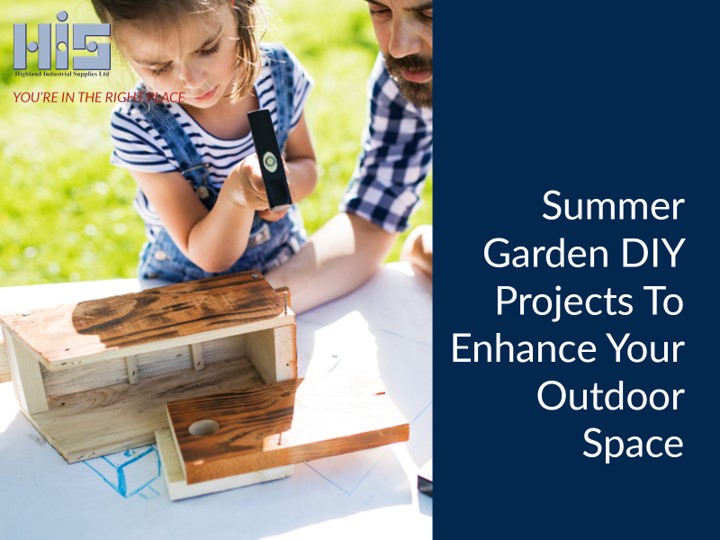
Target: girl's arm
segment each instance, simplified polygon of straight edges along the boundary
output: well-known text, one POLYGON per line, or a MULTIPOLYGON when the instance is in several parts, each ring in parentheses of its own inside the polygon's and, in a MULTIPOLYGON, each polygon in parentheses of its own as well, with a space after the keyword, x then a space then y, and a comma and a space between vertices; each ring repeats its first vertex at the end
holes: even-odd
MULTIPOLYGON (((240 162, 229 175, 220 191, 216 204, 209 213, 185 178, 179 173, 151 173, 131 171, 139 186, 159 215, 163 224, 178 247, 190 260, 208 272, 221 272, 230 268, 245 251, 250 233, 255 210, 260 211, 263 218, 271 220, 279 219, 284 213, 274 213, 267 211, 268 205, 257 156, 252 154, 240 162)), ((285 161, 292 198, 297 203, 312 192, 317 180, 315 156, 310 135, 303 115, 290 134, 286 146, 286 156, 285 161)))
POLYGON ((288 181, 293 201, 298 202, 312 193, 316 185, 317 175, 316 160, 311 137, 303 114, 299 121, 290 133, 286 145, 285 161, 288 171, 288 181))
POLYGON ((159 215, 164 226, 180 250, 193 262, 208 272, 220 272, 229 268, 244 253, 251 230, 254 213, 252 208, 238 204, 225 189, 221 190, 217 201, 212 211, 208 212, 188 182, 179 172, 165 173, 152 173, 131 171, 139 186, 159 215))

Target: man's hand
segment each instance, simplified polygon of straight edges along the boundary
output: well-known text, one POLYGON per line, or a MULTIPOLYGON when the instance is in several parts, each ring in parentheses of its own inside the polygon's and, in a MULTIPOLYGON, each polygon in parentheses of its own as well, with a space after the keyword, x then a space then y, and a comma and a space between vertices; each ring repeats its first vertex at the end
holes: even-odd
POLYGON ((401 254, 401 259, 410 263, 415 269, 423 272, 432 278, 433 260, 432 225, 420 225, 409 234, 402 247, 401 254))

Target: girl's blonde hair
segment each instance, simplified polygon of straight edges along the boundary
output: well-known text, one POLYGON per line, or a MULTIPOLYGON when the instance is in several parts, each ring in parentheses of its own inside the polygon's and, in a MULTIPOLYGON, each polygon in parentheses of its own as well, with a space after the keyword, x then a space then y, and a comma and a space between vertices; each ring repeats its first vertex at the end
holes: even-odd
POLYGON ((231 3, 232 10, 237 24, 238 39, 234 81, 231 97, 234 101, 249 93, 260 73, 262 66, 257 25, 256 24, 259 9, 257 0, 157 0, 153 1, 141 0, 91 0, 98 18, 105 23, 115 24, 124 22, 171 21, 178 21, 189 15, 210 13, 225 2, 231 3))

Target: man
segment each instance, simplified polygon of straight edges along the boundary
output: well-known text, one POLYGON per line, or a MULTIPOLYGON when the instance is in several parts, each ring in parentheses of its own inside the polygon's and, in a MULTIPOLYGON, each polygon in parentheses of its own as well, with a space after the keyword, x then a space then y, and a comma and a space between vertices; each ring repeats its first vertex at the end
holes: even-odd
MULTIPOLYGON (((292 292, 293 308, 296 312, 304 311, 352 291, 372 276, 390 250, 398 235, 408 227, 408 218, 419 202, 419 195, 430 167, 432 155, 432 0, 367 0, 380 52, 369 81, 369 114, 363 136, 363 145, 354 174, 337 215, 330 219, 289 262, 268 273, 267 278, 274 287, 288 286, 292 292)), ((427 250, 428 242, 420 240, 420 246, 427 250)))

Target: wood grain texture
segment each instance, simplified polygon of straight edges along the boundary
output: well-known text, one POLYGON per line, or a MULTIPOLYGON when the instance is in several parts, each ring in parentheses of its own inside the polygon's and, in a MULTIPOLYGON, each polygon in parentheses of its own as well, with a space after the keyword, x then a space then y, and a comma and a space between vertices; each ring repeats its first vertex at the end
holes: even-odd
POLYGON ((6 346, 3 339, 0 333, 0 383, 7 382, 11 380, 10 368, 8 362, 6 346))
POLYGON ((236 274, 171 285, 145 291, 34 311, 28 314, 5 316, 0 321, 11 333, 27 343, 49 369, 60 369, 86 362, 105 360, 121 355, 126 356, 248 332, 294 323, 294 314, 290 311, 285 315, 283 295, 273 290, 257 271, 236 274))
POLYGON ((126 368, 127 372, 127 379, 130 384, 137 384, 140 379, 139 375, 138 370, 137 360, 135 356, 130 355, 130 356, 125 357, 126 368))
POLYGON ((279 287, 275 289, 277 293, 283 295, 284 299, 284 307, 291 308, 292 306, 292 298, 290 289, 287 287, 279 287))
MULTIPOLYGON (((114 359, 71 367, 67 369, 49 371, 41 364, 41 370, 48 399, 55 397, 117 384, 125 382, 128 378, 124 357, 120 356, 114 359)), ((139 378, 141 379, 194 368, 191 353, 191 346, 187 345, 135 355, 139 378)), ((202 343, 203 364, 235 358, 245 357, 245 336, 238 335, 202 343)))
POLYGON ((247 390, 167 403, 168 415, 184 468, 186 483, 192 484, 375 447, 408 440, 410 426, 386 394, 378 378, 366 373, 329 374, 302 381, 289 381, 247 390), (216 433, 192 436, 189 426, 203 420, 214 420, 220 426, 216 433), (292 407, 293 393, 296 401, 292 407))
POLYGON ((204 363, 203 348, 202 343, 195 343, 191 345, 191 353, 193 364, 194 369, 198 371, 204 369, 204 363))
POLYGON ((122 383, 72 394, 51 397, 48 401, 50 410, 30 415, 29 419, 66 460, 71 463, 154 442, 154 431, 168 427, 165 401, 195 397, 207 394, 237 390, 262 384, 262 380, 248 358, 236 358, 207 363, 204 370, 196 371, 191 367, 181 372, 174 372, 153 377, 141 378, 137 384, 122 383))
POLYGON ((266 383, 270 384, 293 379, 297 379, 297 351, 296 324, 251 333, 246 335, 246 342, 247 354, 266 383))
POLYGON ((259 483, 280 479, 290 476, 294 470, 292 465, 280 467, 229 477, 189 485, 185 480, 184 473, 170 429, 156 431, 156 442, 161 461, 169 498, 173 500, 179 500, 259 483))
POLYGON ((8 360, 16 395, 21 409, 26 415, 44 411, 49 408, 39 363, 33 354, 28 350, 25 344, 20 341, 3 327, 3 332, 7 348, 8 360))

